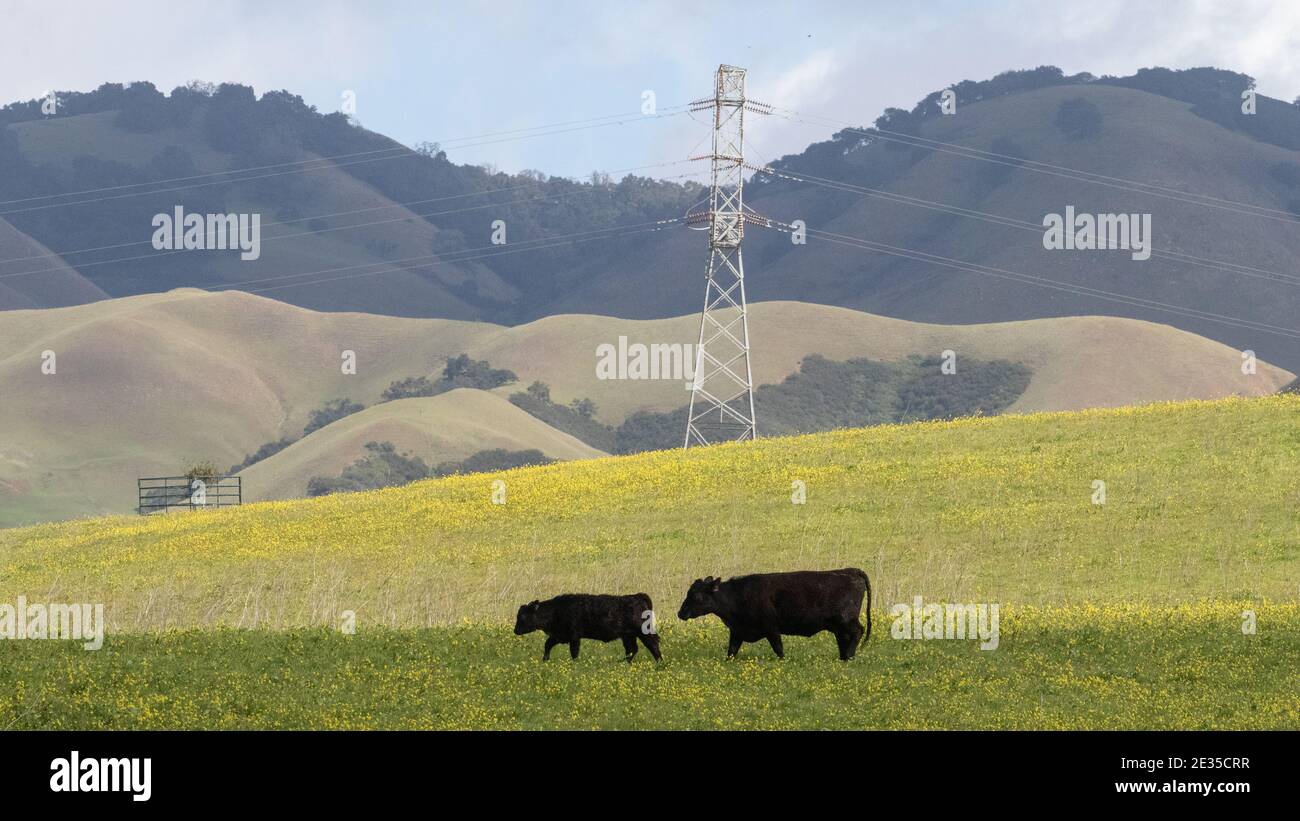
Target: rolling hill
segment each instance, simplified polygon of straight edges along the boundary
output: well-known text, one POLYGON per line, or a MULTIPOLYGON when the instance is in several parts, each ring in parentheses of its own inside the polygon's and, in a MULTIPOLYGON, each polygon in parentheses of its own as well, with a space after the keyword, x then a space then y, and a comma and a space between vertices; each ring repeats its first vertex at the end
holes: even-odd
MULTIPOLYGON (((511 300, 518 295, 488 269, 474 264, 444 265, 432 251, 440 229, 329 162, 306 151, 285 155, 276 170, 248 175, 253 181, 215 185, 220 173, 240 166, 230 154, 210 148, 193 122, 141 134, 118 126, 117 112, 109 111, 17 123, 8 127, 20 157, 54 177, 62 172, 73 189, 91 188, 87 181, 116 182, 124 191, 70 198, 91 203, 45 208, 61 199, 38 199, 34 203, 5 206, 30 232, 55 237, 72 251, 65 256, 8 263, 11 287, 20 290, 29 304, 0 307, 49 307, 73 301, 45 296, 46 279, 68 276, 51 267, 83 266, 87 278, 118 295, 153 291, 158 283, 174 277, 177 284, 215 288, 251 281, 294 303, 323 310, 346 308, 384 314, 475 318, 480 312, 456 295, 471 279, 474 292, 488 299, 511 300), (262 215, 264 251, 258 260, 242 261, 236 253, 191 254, 154 251, 150 244, 152 214, 170 212, 177 205, 194 212, 255 213, 262 215), (357 278, 337 279, 318 274, 308 286, 283 288, 296 281, 291 274, 340 270, 382 277, 384 288, 359 287, 357 278), (186 181, 142 187, 139 181, 179 171, 186 181), (418 267, 392 262, 419 257, 418 267), (173 154, 183 158, 171 166, 162 161, 173 154), (80 224, 92 229, 76 231, 77 242, 67 241, 80 224), (155 187, 163 193, 140 196, 155 187), (82 251, 116 245, 104 251, 82 251), (302 167, 313 170, 286 174, 302 167)), ((89 302, 107 295, 97 288, 74 301, 89 302)), ((4 225, 0 225, 0 251, 4 250, 4 225)))
POLYGON ((8 222, 0 217, 0 311, 24 308, 56 307, 88 303, 108 298, 108 294, 42 245, 21 232, 8 222), (35 267, 46 269, 38 276, 21 276, 22 272, 35 267))
MULTIPOLYGON (((56 309, 8 311, 0 325, 0 386, 0 526, 132 510, 137 476, 175 475, 191 460, 208 459, 221 467, 236 464, 264 443, 300 434, 312 411, 333 399, 347 398, 371 407, 394 380, 437 372, 446 358, 463 352, 517 372, 520 382, 496 390, 503 397, 539 379, 549 384, 558 402, 589 398, 597 403, 597 418, 614 425, 636 409, 669 410, 686 403, 685 382, 596 379, 595 346, 627 336, 631 342, 693 342, 699 329, 697 317, 639 321, 590 316, 557 316, 514 327, 451 320, 399 318, 353 313, 318 313, 247 293, 179 290, 56 309), (340 355, 348 349, 357 353, 357 374, 344 375, 340 355), (57 373, 41 373, 41 353, 56 352, 57 373)), ((1255 376, 1242 375, 1237 351, 1167 326, 1105 317, 1080 317, 978 326, 920 325, 844 309, 774 301, 752 308, 755 379, 760 383, 780 382, 810 353, 841 359, 865 356, 887 360, 954 349, 960 357, 1021 361, 1033 371, 1028 387, 1010 410, 1018 412, 1086 408, 1179 399, 1269 394, 1294 379, 1294 375, 1262 362, 1255 376)), ((463 453, 435 427, 419 436, 410 428, 423 412, 471 442, 513 442, 563 459, 583 455, 563 433, 523 422, 504 401, 493 402, 470 391, 411 404, 419 409, 400 423, 384 405, 349 424, 362 426, 382 419, 430 465, 463 453)), ((355 458, 360 437, 341 436, 346 426, 295 446, 299 464, 347 464, 355 458)), ((281 495, 249 481, 251 498, 281 495)), ((274 462, 249 475, 272 477, 274 462)), ((277 475, 302 477, 295 467, 277 475)))
POLYGON ((309 480, 317 476, 334 476, 365 454, 366 442, 391 442, 399 453, 408 452, 429 458, 455 462, 482 450, 501 448, 508 450, 538 449, 551 458, 561 460, 591 458, 608 455, 548 426, 498 395, 474 389, 459 389, 432 397, 402 399, 375 405, 318 429, 287 448, 239 472, 253 501, 305 497, 309 480))

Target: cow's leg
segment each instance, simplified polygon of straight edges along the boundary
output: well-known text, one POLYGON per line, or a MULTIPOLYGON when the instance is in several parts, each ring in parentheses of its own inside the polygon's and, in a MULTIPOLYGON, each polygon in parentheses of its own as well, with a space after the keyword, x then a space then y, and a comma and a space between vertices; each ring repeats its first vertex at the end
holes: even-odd
POLYGON ((642 634, 640 638, 652 655, 656 661, 661 661, 662 657, 659 644, 659 638, 657 634, 652 633, 650 634, 642 634))
POLYGON ((854 658, 865 629, 860 621, 855 618, 848 626, 848 633, 846 653, 841 654, 842 660, 848 660, 854 658))
POLYGON ((840 660, 846 661, 852 658, 856 644, 856 637, 861 633, 855 633, 852 625, 838 625, 831 629, 836 638, 840 660))
POLYGON ((551 636, 547 636, 544 647, 543 661, 548 661, 552 648, 558 644, 562 643, 560 639, 551 636))
POLYGON ((638 646, 635 637, 629 636, 623 636, 622 642, 625 652, 626 662, 631 663, 638 651, 638 646))
POLYGON ((737 654, 742 644, 742 640, 736 632, 732 631, 730 634, 727 655, 728 659, 734 658, 737 654))
POLYGON ((784 659, 783 644, 780 633, 773 633, 768 636, 768 640, 774 652, 780 659, 784 659))
POLYGON ((578 636, 569 641, 569 647, 572 660, 573 659, 577 659, 579 655, 581 639, 578 636))

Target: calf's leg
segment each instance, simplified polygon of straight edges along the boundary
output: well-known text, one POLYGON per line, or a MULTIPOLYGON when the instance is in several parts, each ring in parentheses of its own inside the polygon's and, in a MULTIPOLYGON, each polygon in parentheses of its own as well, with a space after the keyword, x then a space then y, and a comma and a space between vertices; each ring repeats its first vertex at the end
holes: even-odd
POLYGON ((658 634, 642 634, 640 638, 642 643, 647 647, 656 661, 661 661, 662 657, 660 650, 659 639, 658 634))
POLYGON ((635 637, 629 636, 623 636, 622 642, 625 652, 626 661, 630 664, 633 660, 638 651, 638 646, 635 637))
POLYGON ((569 647, 572 660, 573 659, 577 659, 579 655, 581 639, 576 637, 569 641, 569 647))

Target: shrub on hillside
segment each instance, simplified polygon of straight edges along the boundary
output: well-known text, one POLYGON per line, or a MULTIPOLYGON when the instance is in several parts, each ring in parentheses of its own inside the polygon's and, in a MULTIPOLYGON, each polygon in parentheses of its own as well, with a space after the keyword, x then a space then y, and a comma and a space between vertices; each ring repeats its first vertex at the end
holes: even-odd
MULTIPOLYGON (((760 436, 819 432, 839 428, 1000 413, 1020 396, 1028 384, 1031 373, 1024 365, 1003 360, 985 361, 963 359, 956 374, 942 374, 939 357, 913 357, 893 364, 863 358, 837 362, 814 354, 801 361, 800 370, 779 384, 760 386, 755 393, 755 406, 760 436)), ((622 454, 678 447, 682 444, 688 409, 683 407, 669 413, 643 412, 633 413, 617 430, 614 452, 622 454)))
POLYGON ((404 485, 428 477, 429 469, 425 462, 419 458, 397 453, 392 442, 366 442, 367 455, 343 470, 338 477, 313 477, 308 484, 308 495, 313 497, 339 492, 350 492, 404 485))
POLYGON ((510 402, 545 423, 574 437, 595 448, 614 453, 616 439, 614 429, 593 418, 598 406, 590 399, 576 399, 566 406, 552 402, 548 385, 537 380, 525 391, 513 393, 509 398, 510 402))
POLYGON ((281 439, 263 444, 254 453, 246 455, 244 460, 230 468, 228 474, 235 474, 250 466, 279 452, 295 442, 295 439, 286 437, 281 439))
POLYGON ((984 362, 964 361, 955 374, 944 374, 941 370, 942 360, 938 357, 914 358, 910 360, 911 368, 896 389, 895 420, 901 422, 956 418, 965 416, 992 415, 1001 412, 1019 397, 1028 386, 1031 373, 1024 365, 1003 360, 984 362))
POLYGON ((448 461, 440 463, 433 469, 432 475, 440 477, 457 474, 492 472, 528 466, 549 464, 554 461, 539 450, 531 449, 514 451, 498 448, 480 451, 461 461, 448 461))
POLYGON ((310 415, 308 424, 304 427, 303 434, 305 436, 331 423, 354 413, 364 410, 365 406, 359 403, 355 403, 346 398, 332 400, 320 409, 313 411, 310 415))
POLYGON ((433 396, 458 388, 471 388, 489 390, 517 381, 518 376, 508 369, 493 369, 487 360, 472 360, 466 353, 447 359, 441 376, 435 381, 423 376, 407 378, 393 382, 381 395, 384 401, 406 398, 433 396))
POLYGON ((192 484, 194 480, 199 480, 209 483, 217 479, 220 475, 212 461, 204 459, 191 462, 185 469, 184 475, 188 482, 192 484))

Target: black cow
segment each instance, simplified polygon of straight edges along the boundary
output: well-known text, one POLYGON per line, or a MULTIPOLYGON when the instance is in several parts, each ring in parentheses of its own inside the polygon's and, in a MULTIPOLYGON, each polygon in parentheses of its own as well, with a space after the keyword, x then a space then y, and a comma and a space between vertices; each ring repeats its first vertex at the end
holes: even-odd
POLYGON ((579 656, 581 639, 591 639, 608 642, 618 638, 622 640, 627 662, 631 663, 638 650, 637 638, 644 644, 657 662, 662 658, 654 621, 652 601, 646 593, 630 595, 564 594, 545 601, 534 601, 519 608, 514 633, 523 635, 540 629, 547 634, 542 661, 548 660, 552 647, 567 642, 573 659, 579 656))
POLYGON ((747 575, 723 581, 712 577, 696 580, 691 586, 678 614, 680 619, 687 620, 711 614, 719 616, 729 629, 728 658, 735 657, 743 642, 769 641, 778 658, 784 658, 781 635, 811 636, 828 629, 836 635, 841 661, 854 657, 860 641, 871 637, 871 587, 866 573, 856 567, 831 571, 804 571, 747 575), (867 608, 865 630, 858 618, 865 593, 867 608))

